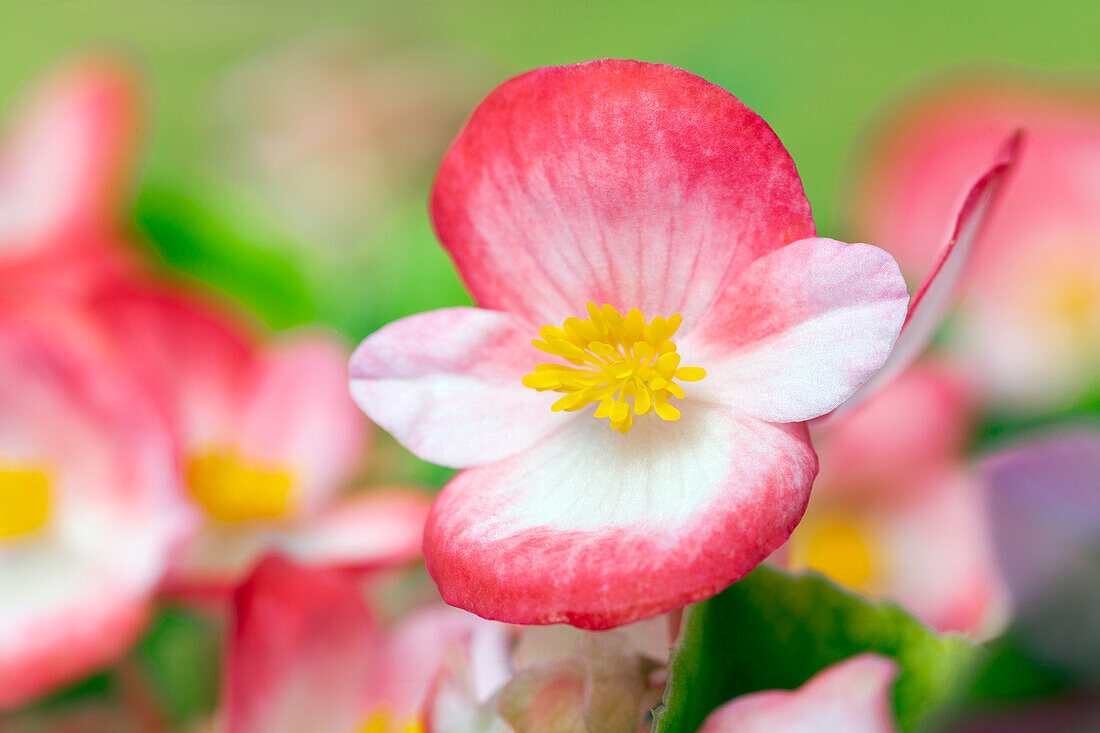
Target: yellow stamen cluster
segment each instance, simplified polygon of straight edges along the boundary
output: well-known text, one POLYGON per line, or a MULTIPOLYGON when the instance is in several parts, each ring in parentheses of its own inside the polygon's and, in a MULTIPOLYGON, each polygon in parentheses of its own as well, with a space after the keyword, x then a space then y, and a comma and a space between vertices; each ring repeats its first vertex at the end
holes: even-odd
POLYGON ((414 717, 401 721, 396 721, 389 709, 384 706, 380 706, 366 719, 356 733, 423 733, 424 728, 418 718, 414 717))
POLYGON ((0 540, 26 535, 44 526, 49 515, 50 500, 49 481, 45 473, 39 470, 27 469, 0 469, 0 540))
POLYGON ((589 319, 568 318, 561 328, 548 325, 539 330, 540 339, 533 340, 533 345, 545 353, 563 358, 574 366, 552 363, 540 364, 521 381, 525 386, 541 391, 555 391, 565 395, 552 405, 553 411, 576 411, 598 402, 594 417, 610 419, 610 427, 624 434, 631 429, 634 414, 643 415, 653 412, 664 420, 673 421, 680 417, 681 412, 667 401, 673 397, 684 398, 684 391, 673 379, 692 382, 702 380, 706 374, 701 367, 679 366, 680 358, 671 339, 683 321, 679 313, 668 318, 657 317, 648 323, 640 310, 632 309, 624 316, 610 305, 598 306, 590 301, 587 305, 589 319))
POLYGON ((292 482, 288 472, 265 466, 251 465, 243 461, 235 452, 215 450, 202 455, 192 461, 187 470, 187 484, 191 493, 213 518, 223 522, 238 522, 282 517, 288 509, 292 482))
POLYGON ((872 591, 879 566, 883 560, 884 550, 875 543, 872 530, 858 522, 839 517, 831 517, 806 522, 793 534, 790 546, 790 567, 795 570, 809 568, 820 572, 840 583, 856 590, 872 591))

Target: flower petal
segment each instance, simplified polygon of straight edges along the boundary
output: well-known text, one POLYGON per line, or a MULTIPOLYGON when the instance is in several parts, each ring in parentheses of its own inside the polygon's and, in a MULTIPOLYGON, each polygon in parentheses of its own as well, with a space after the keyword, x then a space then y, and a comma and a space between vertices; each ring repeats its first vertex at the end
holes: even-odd
POLYGON ((1022 133, 1018 132, 1006 141, 992 166, 970 189, 958 214, 952 235, 912 298, 901 333, 887 362, 841 409, 846 410, 859 403, 904 370, 927 346, 937 328, 956 299, 973 256, 973 251, 987 219, 996 206, 1006 178, 1015 165, 1022 143, 1022 133))
POLYGON ((795 242, 754 262, 721 296, 696 329, 683 338, 681 346, 685 363, 701 365, 708 375, 695 389, 699 396, 728 405, 750 416, 772 422, 801 422, 829 412, 852 395, 886 361, 904 320, 908 294, 894 259, 876 247, 818 238, 795 242))
POLYGON ((363 492, 336 501, 321 514, 295 532, 288 534, 280 544, 283 550, 301 562, 348 568, 369 568, 409 562, 420 558, 423 530, 430 506, 430 498, 426 493, 397 489, 363 492))
POLYGON ((831 497, 860 502, 895 503, 912 493, 925 491, 924 479, 958 463, 966 450, 976 419, 977 387, 966 375, 946 362, 924 360, 910 367, 871 396, 856 409, 847 410, 853 399, 828 415, 826 420, 813 422, 811 431, 821 464, 821 472, 815 484, 815 498, 831 497))
POLYGON ((776 426, 746 419, 702 403, 684 401, 682 418, 670 424, 651 416, 638 419, 625 436, 588 417, 570 424, 528 451, 501 462, 461 473, 441 493, 428 520, 424 547, 427 566, 447 602, 489 618, 516 623, 568 623, 584 628, 609 628, 663 612, 710 595, 746 574, 784 541, 802 515, 817 465, 803 425, 776 426))
POLYGON ((133 365, 144 382, 152 386, 173 419, 185 452, 207 449, 235 432, 240 395, 247 387, 256 359, 257 347, 241 324, 181 291, 133 281, 118 281, 100 289, 89 300, 89 310, 129 363, 133 365))
POLYGON ((610 303, 624 312, 635 306, 651 316, 681 313, 690 327, 725 284, 756 257, 815 232, 809 208, 792 160, 767 124, 728 92, 688 72, 668 66, 631 61, 604 60, 570 66, 539 68, 500 85, 476 110, 442 162, 431 198, 431 213, 437 231, 476 302, 483 307, 522 314, 540 325, 583 314, 585 302, 610 303))
POLYGON ((407 563, 419 558, 424 526, 430 504, 428 497, 420 492, 393 489, 364 492, 336 501, 317 514, 295 525, 254 523, 240 526, 211 523, 195 534, 174 559, 171 572, 164 584, 164 591, 171 597, 216 608, 224 604, 235 587, 258 559, 275 550, 304 565, 365 571, 407 563))
POLYGON ((520 382, 545 356, 530 344, 538 329, 513 315, 461 306, 411 316, 386 326, 365 340, 354 353, 350 364, 352 396, 367 415, 419 457, 445 466, 464 467, 485 464, 521 452, 574 416, 550 411, 547 399, 520 382))
POLYGON ((241 412, 237 419, 234 433, 224 437, 234 438, 242 455, 268 465, 286 466, 296 478, 295 490, 300 492, 298 509, 307 514, 324 507, 363 457, 367 442, 366 422, 347 393, 347 353, 344 346, 318 334, 279 345, 260 358, 241 397, 241 412))
POLYGON ((892 733, 898 730, 894 715, 891 689, 899 671, 897 663, 890 659, 871 653, 865 653, 836 664, 817 674, 801 687, 793 691, 768 691, 743 696, 724 705, 710 715, 700 729, 700 733, 892 733))
POLYGON ((87 59, 55 74, 51 79, 33 89, 0 156, 0 250, 10 251, 50 243, 72 248, 87 242, 74 228, 88 229, 107 224, 115 215, 125 178, 129 173, 139 115, 135 80, 127 69, 113 63, 87 59))
POLYGON ((235 614, 228 643, 224 689, 226 733, 299 733, 303 731, 352 731, 365 712, 362 696, 377 648, 377 631, 371 615, 353 584, 335 572, 303 569, 277 556, 268 556, 234 595, 235 614))

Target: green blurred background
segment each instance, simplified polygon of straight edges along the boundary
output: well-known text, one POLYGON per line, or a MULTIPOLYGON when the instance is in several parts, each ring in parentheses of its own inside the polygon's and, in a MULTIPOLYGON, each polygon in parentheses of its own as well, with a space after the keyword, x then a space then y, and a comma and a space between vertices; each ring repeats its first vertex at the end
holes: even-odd
POLYGON ((383 215, 333 264, 321 268, 315 242, 307 244, 252 192, 220 175, 210 121, 214 97, 225 76, 257 54, 274 54, 325 34, 351 34, 380 58, 398 59, 429 55, 438 60, 439 84, 454 91, 452 58, 465 70, 459 102, 468 108, 502 79, 532 67, 613 56, 665 62, 691 70, 729 89, 766 118, 788 146, 801 171, 822 232, 837 235, 836 211, 851 150, 876 112, 916 81, 957 70, 998 68, 1076 76, 1100 69, 1100 6, 1095 3, 957 2, 883 3, 785 1, 765 2, 404 2, 121 2, 117 0, 27 3, 4 0, 0 26, 0 99, 6 102, 39 71, 78 49, 106 47, 135 58, 146 70, 154 102, 148 161, 139 187, 137 219, 170 264, 243 301, 276 329, 316 319, 356 340, 388 320, 407 313, 464 301, 462 290, 434 241, 424 210, 432 169, 427 165, 390 200, 383 215))

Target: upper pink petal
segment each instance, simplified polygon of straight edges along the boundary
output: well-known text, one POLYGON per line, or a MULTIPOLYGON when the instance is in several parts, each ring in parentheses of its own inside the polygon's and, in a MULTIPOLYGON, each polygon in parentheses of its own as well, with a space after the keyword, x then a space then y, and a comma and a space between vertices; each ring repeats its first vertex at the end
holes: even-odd
POLYGON ((817 674, 797 690, 760 692, 743 696, 720 707, 706 719, 699 733, 895 733, 898 729, 894 714, 891 690, 900 670, 897 663, 890 659, 871 653, 865 653, 836 664, 817 674))
POLYGON ((275 555, 263 560, 234 596, 235 613, 229 638, 224 676, 223 709, 226 733, 346 733, 353 730, 365 714, 361 695, 368 675, 376 663, 377 631, 372 616, 352 583, 334 571, 301 568, 275 555))
POLYGON ((604 60, 570 66, 538 68, 502 84, 482 102, 444 158, 431 196, 431 215, 440 238, 479 306, 518 313, 541 325, 583 313, 585 302, 609 303, 624 311, 637 306, 648 316, 682 314, 690 327, 731 278, 758 256, 814 233, 809 207, 792 160, 767 124, 728 92, 688 72, 668 66, 631 61, 604 60))
POLYGON ((472 308, 448 308, 408 317, 384 327, 364 341, 352 356, 350 367, 352 396, 367 415, 422 459, 457 468, 481 465, 516 454, 563 424, 570 416, 550 411, 546 398, 520 382, 544 356, 530 344, 538 327, 510 314, 472 308))
POLYGON ((724 404, 759 419, 774 422, 799 422, 824 414, 848 399, 887 360, 904 320, 908 294, 894 259, 880 249, 864 244, 848 244, 826 239, 807 239, 787 245, 755 261, 725 290, 695 329, 684 337, 680 347, 685 364, 703 366, 708 376, 693 389, 701 396, 724 404))
POLYGON ((104 229, 118 214, 117 209, 131 165, 139 119, 138 91, 132 72, 120 65, 96 59, 84 59, 69 66, 34 88, 23 106, 0 154, 0 253, 12 253, 24 248, 59 247, 71 249, 89 243, 87 230, 104 229))
POLYGON ((743 576, 783 542, 802 516, 817 464, 802 425, 777 426, 747 419, 706 404, 685 401, 682 418, 671 424, 652 419, 638 420, 625 436, 592 419, 577 420, 526 452, 500 462, 460 473, 439 495, 426 527, 424 548, 427 566, 446 601, 486 617, 516 623, 568 623, 585 628, 608 628, 664 612, 712 594, 743 576))
POLYGON ((89 301, 89 309, 101 327, 164 403, 174 422, 185 452, 207 449, 235 435, 241 395, 247 386, 257 358, 257 347, 247 330, 228 315, 179 290, 166 286, 130 280, 115 282, 99 289, 89 301))
POLYGON ((0 468, 40 470, 47 476, 49 503, 44 525, 28 534, 4 539, 0 552, 0 702, 0 708, 17 705, 108 664, 122 655, 143 627, 149 601, 166 568, 170 556, 191 526, 192 516, 180 498, 175 447, 158 407, 95 329, 80 316, 43 310, 38 313, 2 318, 0 332, 0 468))

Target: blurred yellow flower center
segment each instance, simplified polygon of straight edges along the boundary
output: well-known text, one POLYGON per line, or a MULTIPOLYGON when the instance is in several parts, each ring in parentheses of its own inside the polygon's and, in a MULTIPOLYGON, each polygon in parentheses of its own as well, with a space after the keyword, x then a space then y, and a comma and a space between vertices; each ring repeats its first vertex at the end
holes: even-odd
POLYGON ((684 398, 684 391, 673 379, 692 382, 701 380, 707 375, 701 367, 681 366, 675 343, 670 340, 682 323, 679 313, 668 318, 657 317, 648 323, 640 310, 632 309, 624 316, 610 305, 598 306, 590 301, 587 305, 589 319, 568 318, 561 328, 549 325, 543 327, 533 345, 545 353, 563 358, 574 366, 551 363, 540 364, 521 380, 525 386, 541 391, 554 391, 565 395, 552 405, 553 411, 578 411, 596 402, 595 418, 609 418, 611 427, 624 434, 630 430, 634 415, 643 415, 653 412, 666 421, 678 420, 681 412, 668 402, 673 397, 684 398))
POLYGON ((869 531, 853 522, 838 517, 807 523, 797 529, 792 538, 790 549, 790 567, 796 570, 808 568, 819 571, 837 582, 856 590, 869 591, 876 574, 875 550, 869 531))
POLYGON ((39 470, 20 468, 0 469, 0 540, 17 537, 31 533, 44 525, 49 515, 50 498, 49 481, 46 474, 39 470))
POLYGON ((192 460, 187 470, 187 485, 192 495, 214 519, 225 522, 241 522, 251 520, 279 518, 285 514, 289 505, 292 481, 288 472, 274 467, 249 464, 234 452, 213 450, 192 460))
POLYGON ((372 713, 360 727, 356 729, 355 733, 424 733, 424 727, 418 718, 407 719, 402 722, 394 722, 393 717, 388 709, 381 708, 372 713))
POLYGON ((1075 266, 1069 268, 1053 281, 1048 297, 1050 309, 1054 317, 1069 328, 1074 334, 1082 338, 1093 337, 1100 321, 1100 281, 1093 275, 1075 266))

